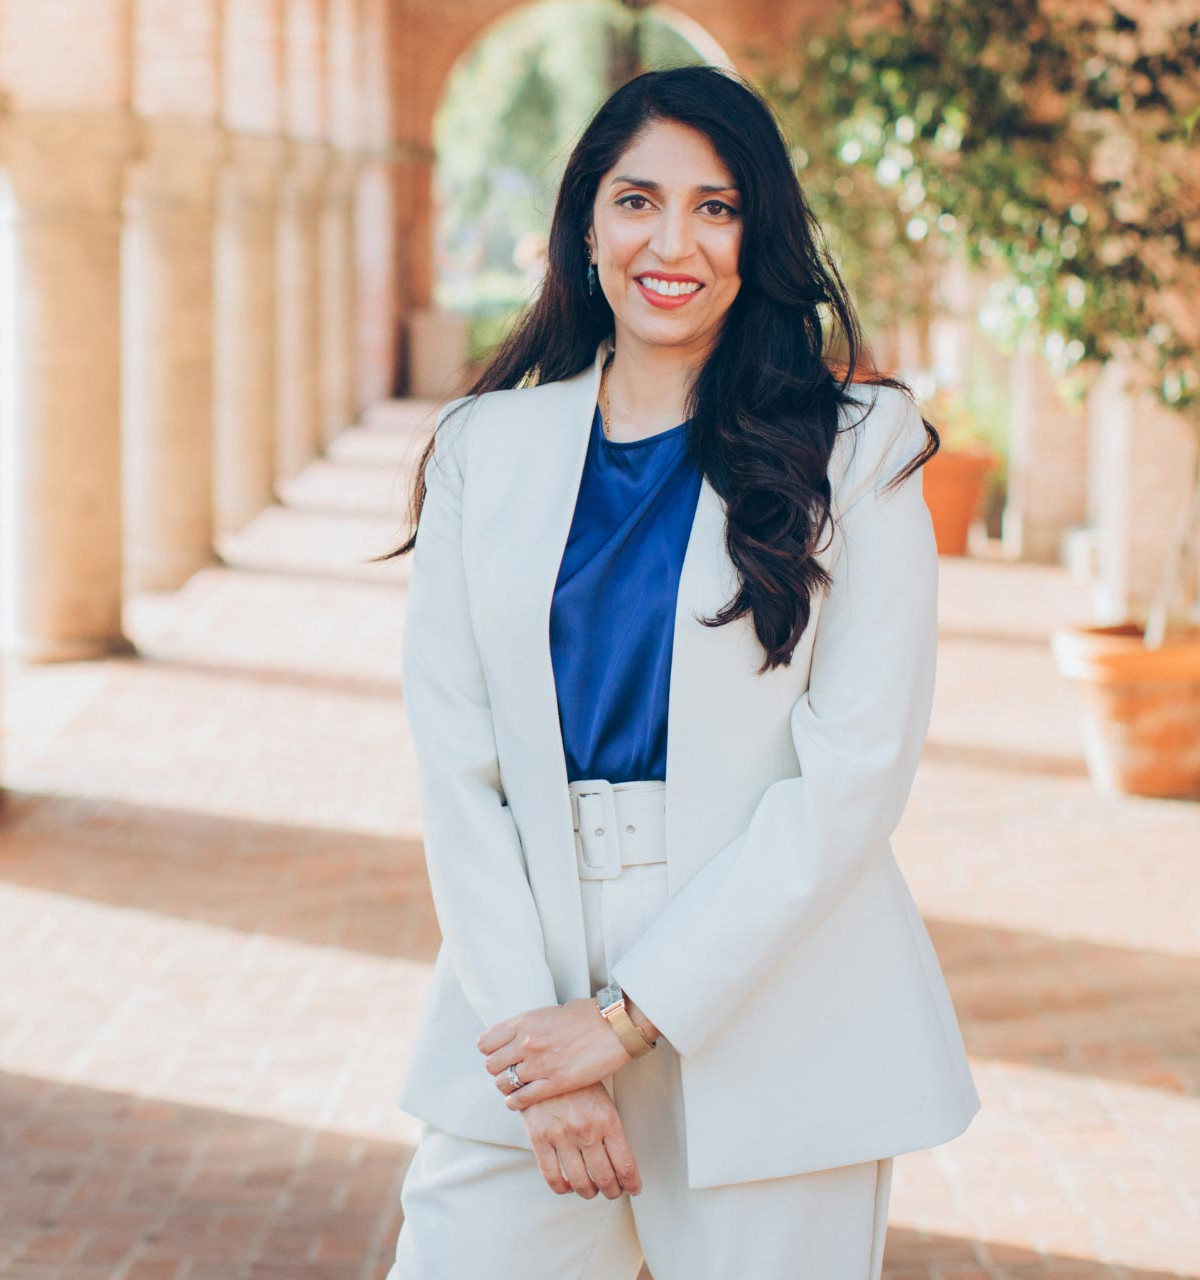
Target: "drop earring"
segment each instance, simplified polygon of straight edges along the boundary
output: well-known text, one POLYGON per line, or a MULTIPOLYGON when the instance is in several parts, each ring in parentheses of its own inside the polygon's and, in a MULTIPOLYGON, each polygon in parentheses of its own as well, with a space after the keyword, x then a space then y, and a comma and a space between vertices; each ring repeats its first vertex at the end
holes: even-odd
POLYGON ((591 258, 589 249, 588 256, 587 283, 587 289, 589 296, 594 295, 596 289, 597 279, 597 275, 594 264, 591 258))

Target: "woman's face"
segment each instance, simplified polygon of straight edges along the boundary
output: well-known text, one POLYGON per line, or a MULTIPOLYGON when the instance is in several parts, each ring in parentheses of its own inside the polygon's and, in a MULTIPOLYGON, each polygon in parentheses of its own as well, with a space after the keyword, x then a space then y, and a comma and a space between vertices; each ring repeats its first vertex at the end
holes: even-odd
POLYGON ((688 351, 705 351, 715 342, 724 317, 740 288, 738 261, 742 231, 741 196, 705 134, 675 121, 657 121, 649 126, 600 180, 593 207, 593 223, 586 236, 603 292, 614 313, 618 348, 631 337, 646 344, 678 347, 688 351))

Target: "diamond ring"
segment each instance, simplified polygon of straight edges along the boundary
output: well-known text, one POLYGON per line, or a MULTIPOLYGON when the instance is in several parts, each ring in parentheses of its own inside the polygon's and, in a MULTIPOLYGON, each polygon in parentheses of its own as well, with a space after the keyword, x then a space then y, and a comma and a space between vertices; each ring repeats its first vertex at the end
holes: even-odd
POLYGON ((510 1065, 506 1070, 506 1077, 512 1085, 514 1090, 524 1087, 518 1077, 515 1065, 510 1065))

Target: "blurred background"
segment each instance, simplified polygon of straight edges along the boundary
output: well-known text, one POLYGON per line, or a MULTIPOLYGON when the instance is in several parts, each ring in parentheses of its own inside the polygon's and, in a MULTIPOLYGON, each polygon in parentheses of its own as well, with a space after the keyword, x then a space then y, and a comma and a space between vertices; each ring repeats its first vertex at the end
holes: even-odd
POLYGON ((897 1158, 884 1275, 891 1280, 1200 1276, 1200 0, 742 0, 554 0, 0 0, 0 1276, 5 1280, 383 1279, 399 1227, 398 1191, 418 1130, 394 1105, 438 941, 423 863, 416 783, 398 676, 408 558, 369 563, 405 538, 408 482, 438 405, 467 387, 540 281, 556 187, 573 142, 604 97, 639 71, 693 62, 735 67, 765 94, 785 130, 796 170, 859 310, 876 365, 910 381, 943 445, 922 476, 940 550, 940 651, 933 725, 895 848, 945 968, 985 1108, 957 1141, 897 1158))

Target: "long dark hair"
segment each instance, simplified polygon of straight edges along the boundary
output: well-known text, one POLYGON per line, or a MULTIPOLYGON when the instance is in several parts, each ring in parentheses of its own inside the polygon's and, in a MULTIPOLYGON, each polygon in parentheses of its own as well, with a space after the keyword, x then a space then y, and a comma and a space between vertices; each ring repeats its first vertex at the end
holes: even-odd
MULTIPOLYGON (((686 66, 641 74, 614 92, 594 115, 568 160, 558 194, 550 233, 548 266, 539 295, 518 319, 466 396, 570 378, 593 362, 599 342, 614 331, 613 313, 601 290, 587 294, 585 244, 599 181, 647 126, 659 120, 679 122, 705 134, 740 190, 743 225, 739 264, 740 286, 714 347, 692 384, 684 413, 695 421, 688 440, 694 460, 727 506, 726 548, 741 580, 737 595, 704 625, 720 626, 749 613, 766 656, 758 672, 788 663, 810 617, 810 593, 831 586, 831 575, 813 558, 826 522, 832 523, 828 465, 838 430, 838 406, 857 403, 846 391, 853 382, 892 386, 912 397, 907 384, 870 368, 857 315, 796 176, 780 126, 761 94, 734 72, 707 66, 686 66)), ((409 512, 413 534, 384 560, 413 549, 425 491, 424 468, 435 444, 431 437, 419 459, 409 512)), ((926 420, 927 446, 893 480, 896 485, 933 456, 941 441, 926 420)))

